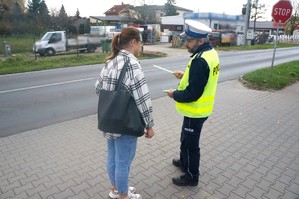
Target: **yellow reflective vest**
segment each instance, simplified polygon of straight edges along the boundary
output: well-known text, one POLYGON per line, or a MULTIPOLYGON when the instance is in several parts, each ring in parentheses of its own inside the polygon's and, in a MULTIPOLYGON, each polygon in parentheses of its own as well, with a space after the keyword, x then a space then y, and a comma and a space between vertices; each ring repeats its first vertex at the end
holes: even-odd
MULTIPOLYGON (((196 101, 186 103, 176 102, 176 108, 179 113, 185 116, 192 118, 201 118, 211 116, 213 108, 217 84, 220 70, 219 59, 218 55, 215 49, 211 49, 202 53, 200 57, 204 59, 207 63, 210 69, 208 82, 204 89, 202 96, 196 101)), ((178 87, 178 90, 185 90, 189 83, 189 74, 190 68, 192 61, 199 54, 195 54, 189 62, 187 67, 182 78, 178 87)))

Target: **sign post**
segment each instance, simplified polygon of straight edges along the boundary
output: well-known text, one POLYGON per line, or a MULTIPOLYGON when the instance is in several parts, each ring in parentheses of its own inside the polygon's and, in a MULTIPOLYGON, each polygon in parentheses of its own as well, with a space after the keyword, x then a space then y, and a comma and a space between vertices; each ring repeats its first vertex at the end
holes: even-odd
POLYGON ((273 19, 277 24, 276 36, 275 41, 274 49, 272 61, 270 72, 270 76, 272 76, 272 71, 275 57, 276 49, 277 45, 279 28, 280 24, 283 24, 287 22, 291 17, 293 8, 289 0, 281 0, 274 4, 274 5, 272 9, 272 17, 273 19))

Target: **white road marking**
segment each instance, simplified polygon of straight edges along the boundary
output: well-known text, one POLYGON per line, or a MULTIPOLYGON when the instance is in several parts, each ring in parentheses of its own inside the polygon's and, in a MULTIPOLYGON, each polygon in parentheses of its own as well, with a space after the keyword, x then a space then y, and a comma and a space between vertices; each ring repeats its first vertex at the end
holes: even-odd
POLYGON ((28 87, 21 88, 8 90, 0 91, 0 94, 15 92, 20 91, 35 89, 40 88, 54 86, 60 85, 73 83, 87 81, 97 79, 95 78, 84 78, 86 79, 81 79, 68 81, 55 83, 41 85, 28 87))

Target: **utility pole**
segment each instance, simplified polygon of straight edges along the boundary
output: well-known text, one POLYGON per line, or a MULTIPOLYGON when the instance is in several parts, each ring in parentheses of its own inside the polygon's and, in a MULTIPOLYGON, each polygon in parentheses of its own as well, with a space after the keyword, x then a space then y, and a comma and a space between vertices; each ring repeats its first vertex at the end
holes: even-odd
POLYGON ((254 23, 253 32, 255 32, 256 26, 257 15, 258 5, 258 1, 260 0, 255 0, 255 3, 253 5, 255 10, 254 17, 254 23))
POLYGON ((249 23, 250 12, 251 0, 247 0, 246 10, 245 21, 246 19, 245 24, 244 34, 243 41, 243 46, 246 46, 247 42, 247 34, 249 23))

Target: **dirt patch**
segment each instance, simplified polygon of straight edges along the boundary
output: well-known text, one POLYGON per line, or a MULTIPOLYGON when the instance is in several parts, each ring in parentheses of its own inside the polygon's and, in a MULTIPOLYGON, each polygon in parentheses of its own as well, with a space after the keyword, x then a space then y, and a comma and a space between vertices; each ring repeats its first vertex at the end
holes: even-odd
POLYGON ((153 57, 158 57, 156 56, 161 57, 165 57, 168 55, 166 53, 155 51, 144 51, 143 54, 144 56, 153 57))

